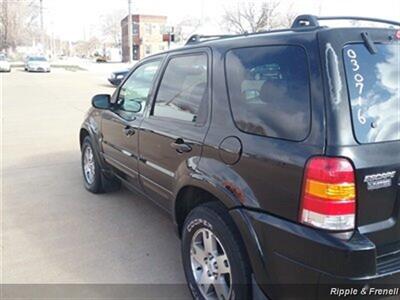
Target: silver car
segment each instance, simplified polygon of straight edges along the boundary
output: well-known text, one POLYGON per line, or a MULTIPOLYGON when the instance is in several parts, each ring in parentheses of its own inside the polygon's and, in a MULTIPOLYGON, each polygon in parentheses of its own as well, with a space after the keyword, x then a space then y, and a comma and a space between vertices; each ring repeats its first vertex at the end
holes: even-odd
POLYGON ((7 59, 4 55, 0 55, 0 72, 11 72, 11 66, 7 59))
POLYGON ((28 57, 25 63, 25 71, 32 72, 50 72, 51 68, 50 69, 50 64, 46 57, 42 56, 31 56, 29 57, 28 57))

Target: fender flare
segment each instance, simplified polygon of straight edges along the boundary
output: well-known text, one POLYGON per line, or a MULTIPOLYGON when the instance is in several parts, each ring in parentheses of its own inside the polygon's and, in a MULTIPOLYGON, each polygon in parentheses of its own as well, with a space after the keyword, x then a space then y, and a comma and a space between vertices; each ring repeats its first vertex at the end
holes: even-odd
POLYGON ((255 231, 248 217, 245 213, 246 209, 237 197, 220 183, 207 176, 197 173, 191 172, 193 173, 186 174, 178 179, 178 183, 174 196, 172 210, 174 224, 176 225, 176 231, 178 232, 176 209, 176 201, 179 197, 180 191, 187 187, 192 187, 199 188, 209 193, 221 201, 223 205, 227 208, 229 214, 232 218, 242 237, 250 264, 254 273, 261 274, 265 267, 265 258, 255 231))
POLYGON ((176 224, 176 203, 179 198, 181 192, 186 188, 191 187, 198 188, 205 191, 209 193, 219 200, 228 210, 237 207, 241 207, 242 205, 238 198, 219 182, 217 180, 213 180, 210 176, 207 176, 203 174, 191 172, 192 173, 185 174, 180 177, 176 186, 171 205, 172 205, 171 210, 174 223, 176 224))

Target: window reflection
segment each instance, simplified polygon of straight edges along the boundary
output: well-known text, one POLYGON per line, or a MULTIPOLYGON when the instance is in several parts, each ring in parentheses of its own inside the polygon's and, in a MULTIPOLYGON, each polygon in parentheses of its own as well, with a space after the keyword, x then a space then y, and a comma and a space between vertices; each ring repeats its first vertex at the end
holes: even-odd
POLYGON ((170 60, 165 71, 157 96, 153 115, 158 116, 172 118, 190 122, 194 122, 198 121, 198 115, 207 103, 207 57, 204 53, 182 57, 176 57, 170 60))
POLYGON ((368 143, 397 140, 400 140, 400 78, 399 74, 400 70, 400 50, 399 43, 395 44, 381 44, 375 45, 379 53, 371 54, 363 44, 355 44, 346 46, 343 53, 346 69, 352 114, 354 128, 357 140, 362 143, 368 143))
POLYGON ((256 47, 233 50, 227 53, 226 65, 229 93, 233 113, 236 125, 243 131, 250 133, 293 140, 302 140, 307 136, 310 124, 310 109, 309 78, 306 53, 302 48, 294 46, 268 46, 266 47, 256 47))

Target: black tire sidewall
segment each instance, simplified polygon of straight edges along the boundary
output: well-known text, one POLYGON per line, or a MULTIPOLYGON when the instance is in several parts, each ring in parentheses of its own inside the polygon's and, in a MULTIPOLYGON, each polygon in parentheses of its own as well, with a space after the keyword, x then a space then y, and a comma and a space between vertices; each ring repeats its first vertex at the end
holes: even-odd
POLYGON ((92 142, 89 136, 86 136, 82 144, 81 159, 81 165, 83 177, 84 185, 86 189, 94 193, 97 193, 102 192, 101 171, 101 169, 97 159, 97 154, 92 144, 92 142), (87 147, 91 147, 93 153, 95 165, 95 178, 94 182, 90 184, 90 183, 87 182, 86 177, 84 173, 84 154, 87 147))
POLYGON ((182 232, 182 258, 184 270, 188 285, 194 299, 204 299, 198 287, 192 272, 190 256, 190 250, 192 238, 196 231, 202 228, 206 228, 212 231, 222 244, 227 255, 231 267, 233 288, 230 299, 250 299, 250 280, 249 267, 244 256, 243 250, 238 244, 234 228, 230 228, 233 224, 225 221, 231 216, 221 216, 221 212, 218 213, 206 206, 200 206, 192 211, 186 219, 182 232))

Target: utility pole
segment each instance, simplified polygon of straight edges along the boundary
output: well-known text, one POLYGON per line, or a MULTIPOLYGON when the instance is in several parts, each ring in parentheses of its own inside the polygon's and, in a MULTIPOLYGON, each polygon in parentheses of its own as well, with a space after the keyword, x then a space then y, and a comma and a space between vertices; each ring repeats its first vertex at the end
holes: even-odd
POLYGON ((44 37, 44 30, 43 13, 43 0, 40 0, 40 31, 41 29, 40 39, 43 52, 44 50, 45 52, 45 47, 44 42, 45 44, 44 37))
POLYGON ((132 63, 133 54, 132 43, 133 45, 132 32, 132 19, 131 10, 132 0, 128 0, 128 39, 128 53, 129 51, 128 62, 131 63, 132 63))

